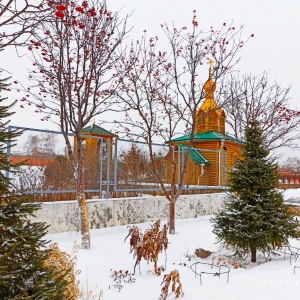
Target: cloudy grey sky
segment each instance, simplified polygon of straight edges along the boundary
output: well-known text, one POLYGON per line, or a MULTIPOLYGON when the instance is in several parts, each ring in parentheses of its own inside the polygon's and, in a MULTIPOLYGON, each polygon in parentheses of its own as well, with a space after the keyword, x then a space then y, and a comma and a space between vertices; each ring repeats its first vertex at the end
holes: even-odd
POLYGON ((294 97, 293 102, 294 107, 300 109, 300 85, 298 71, 300 68, 300 24, 300 0, 294 0, 183 0, 145 0, 141 1, 135 0, 108 0, 108 4, 114 9, 123 7, 120 14, 134 12, 129 20, 129 24, 134 26, 132 33, 133 36, 140 36, 141 32, 145 29, 155 34, 160 33, 160 24, 165 22, 170 23, 174 21, 176 26, 191 25, 192 11, 196 9, 200 28, 206 29, 213 25, 216 28, 220 28, 224 22, 229 23, 233 21, 236 27, 244 25, 244 37, 247 37, 254 32, 255 37, 247 44, 241 54, 242 58, 239 68, 242 73, 249 73, 258 74, 266 70, 269 71, 270 79, 276 80, 283 85, 293 85, 290 97, 294 97))
MULTIPOLYGON (((300 0, 181 0, 107 0, 110 9, 114 11, 121 9, 120 16, 132 13, 127 24, 133 27, 130 38, 139 38, 145 28, 150 35, 164 36, 159 25, 166 22, 170 24, 174 21, 176 26, 191 25, 192 11, 196 9, 199 28, 208 29, 211 25, 218 29, 224 22, 228 24, 233 22, 236 27, 244 25, 244 38, 254 33, 255 37, 247 44, 241 54, 242 59, 238 67, 241 73, 251 73, 256 75, 268 70, 270 80, 279 82, 283 86, 292 85, 290 102, 293 109, 300 110, 300 78, 299 74, 300 66, 300 0)), ((28 109, 22 110, 17 109, 17 113, 10 124, 21 126, 40 128, 55 129, 51 123, 44 123, 40 121, 40 117, 28 109)), ((1 60, 2 68, 10 69, 15 79, 22 81, 26 74, 25 70, 28 65, 28 61, 25 57, 18 59, 14 57, 13 48, 5 53, 6 58, 1 60)))

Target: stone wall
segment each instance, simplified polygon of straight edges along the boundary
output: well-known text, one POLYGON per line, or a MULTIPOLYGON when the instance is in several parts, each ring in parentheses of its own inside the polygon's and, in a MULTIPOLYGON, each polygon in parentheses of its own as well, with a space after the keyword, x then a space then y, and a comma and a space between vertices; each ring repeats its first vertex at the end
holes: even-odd
MULTIPOLYGON (((168 220, 169 210, 169 203, 165 197, 156 197, 123 198, 109 199, 99 199, 87 200, 87 204, 89 215, 89 219, 91 228, 99 228, 146 222, 150 222, 158 220, 168 220)), ((79 217, 77 201, 67 201, 63 202, 51 202, 43 203, 40 210, 36 212, 36 216, 35 221, 41 221, 50 224, 49 233, 63 232, 68 231, 78 231, 80 222, 79 217)), ((176 203, 176 219, 193 218, 204 215, 214 214, 222 208, 225 195, 224 193, 217 193, 213 194, 185 195, 179 197, 176 203)))

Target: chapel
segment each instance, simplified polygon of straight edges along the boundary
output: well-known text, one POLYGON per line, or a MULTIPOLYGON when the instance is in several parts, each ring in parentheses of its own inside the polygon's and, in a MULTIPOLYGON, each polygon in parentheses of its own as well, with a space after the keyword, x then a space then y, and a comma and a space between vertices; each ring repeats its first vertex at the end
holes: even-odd
MULTIPOLYGON (((215 95, 216 85, 212 78, 212 64, 210 64, 209 77, 204 86, 205 94, 205 99, 198 111, 196 117, 196 127, 193 144, 189 155, 190 157, 184 181, 185 186, 195 185, 200 186, 219 186, 221 187, 226 186, 227 176, 227 172, 234 164, 237 158, 240 157, 241 143, 232 136, 225 133, 226 114, 224 110, 218 106, 215 100, 215 95)), ((190 141, 190 134, 173 139, 169 142, 182 153, 186 152, 190 141)))

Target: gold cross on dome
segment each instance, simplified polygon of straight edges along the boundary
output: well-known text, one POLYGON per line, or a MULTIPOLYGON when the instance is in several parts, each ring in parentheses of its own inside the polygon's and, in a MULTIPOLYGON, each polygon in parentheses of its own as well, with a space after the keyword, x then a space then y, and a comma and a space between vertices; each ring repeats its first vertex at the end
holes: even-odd
POLYGON ((212 66, 214 62, 211 58, 208 62, 209 66, 210 64, 209 73, 210 78, 212 75, 212 66))

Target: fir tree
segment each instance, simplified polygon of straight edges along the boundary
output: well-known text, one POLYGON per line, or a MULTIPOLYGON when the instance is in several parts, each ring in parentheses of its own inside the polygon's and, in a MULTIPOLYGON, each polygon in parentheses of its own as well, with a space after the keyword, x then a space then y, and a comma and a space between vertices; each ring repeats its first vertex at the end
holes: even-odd
MULTIPOLYGON (((17 171, 18 166, 10 164, 7 158, 7 152, 8 142, 14 139, 21 132, 7 132, 7 126, 8 122, 3 121, 13 113, 9 112, 12 105, 6 106, 2 104, 5 99, 0 98, 0 103, 0 246, 0 299, 60 299, 68 299, 63 294, 68 284, 64 279, 64 275, 69 271, 67 270, 62 273, 56 273, 55 269, 45 263, 49 255, 51 250, 44 248, 48 242, 42 237, 47 233, 47 224, 40 222, 33 222, 29 219, 40 206, 31 204, 25 204, 25 200, 24 196, 14 194, 13 190, 13 186, 9 179, 5 176, 5 172, 17 171)), ((8 87, 4 80, 0 80, 0 91, 8 87)))
POLYGON ((268 148, 265 145, 262 131, 260 128, 258 121, 252 120, 249 125, 245 130, 245 142, 242 147, 242 158, 237 161, 234 167, 230 172, 228 183, 228 193, 224 210, 217 214, 212 220, 214 228, 213 231, 216 235, 219 242, 225 246, 234 250, 241 250, 245 253, 251 253, 251 262, 256 262, 256 255, 257 251, 269 253, 276 247, 288 243, 288 238, 295 236, 297 224, 292 215, 288 213, 281 194, 277 189, 279 177, 278 167, 275 159, 270 156, 268 148))
MULTIPOLYGON (((7 158, 7 149, 9 142, 13 142, 14 138, 21 134, 20 132, 13 131, 7 131, 7 126, 10 121, 4 121, 14 113, 9 112, 10 108, 14 105, 14 103, 8 106, 1 105, 5 98, 0 98, 0 171, 1 169, 0 176, 0 195, 6 194, 11 186, 10 180, 6 176, 6 172, 11 171, 9 172, 14 172, 17 167, 10 164, 7 158)), ((6 82, 9 79, 0 79, 0 92, 7 89, 8 85, 6 82)))

